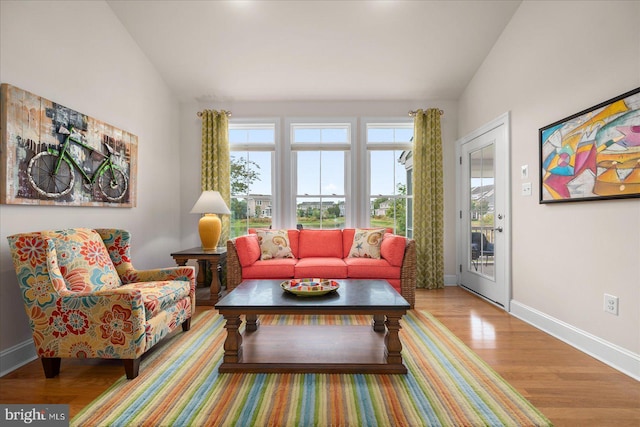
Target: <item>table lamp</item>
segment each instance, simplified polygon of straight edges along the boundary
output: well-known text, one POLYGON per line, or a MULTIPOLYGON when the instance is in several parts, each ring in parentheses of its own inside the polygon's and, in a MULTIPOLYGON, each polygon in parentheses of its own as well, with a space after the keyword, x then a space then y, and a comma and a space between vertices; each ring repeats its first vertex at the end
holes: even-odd
POLYGON ((221 221, 217 214, 231 214, 231 212, 225 203, 218 191, 203 191, 199 198, 189 213, 199 213, 204 214, 199 221, 199 233, 203 250, 216 250, 221 232, 221 221))

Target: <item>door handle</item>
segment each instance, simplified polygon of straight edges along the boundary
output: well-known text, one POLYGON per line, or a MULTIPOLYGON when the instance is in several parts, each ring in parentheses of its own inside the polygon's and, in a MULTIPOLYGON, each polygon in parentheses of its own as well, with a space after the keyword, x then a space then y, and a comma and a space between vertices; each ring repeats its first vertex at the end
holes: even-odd
POLYGON ((493 229, 499 232, 503 232, 503 227, 500 226, 493 229))

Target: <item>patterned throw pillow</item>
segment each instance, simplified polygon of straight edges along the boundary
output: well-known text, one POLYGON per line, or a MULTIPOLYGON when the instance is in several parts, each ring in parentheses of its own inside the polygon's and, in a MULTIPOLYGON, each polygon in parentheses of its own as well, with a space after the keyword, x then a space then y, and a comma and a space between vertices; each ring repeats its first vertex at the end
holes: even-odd
POLYGON ((76 292, 93 292, 103 289, 113 289, 123 285, 112 262, 107 249, 101 237, 95 230, 82 228, 42 232, 43 235, 53 240, 55 245, 59 268, 69 290, 76 292))
POLYGON ((385 232, 385 228, 380 228, 378 229, 356 229, 355 231, 353 243, 350 251, 348 257, 353 258, 367 258, 380 259, 380 249, 382 240, 385 232))
POLYGON ((265 260, 281 258, 294 258, 290 245, 288 234, 287 230, 257 230, 256 233, 257 234, 260 247, 261 255, 260 259, 265 260))

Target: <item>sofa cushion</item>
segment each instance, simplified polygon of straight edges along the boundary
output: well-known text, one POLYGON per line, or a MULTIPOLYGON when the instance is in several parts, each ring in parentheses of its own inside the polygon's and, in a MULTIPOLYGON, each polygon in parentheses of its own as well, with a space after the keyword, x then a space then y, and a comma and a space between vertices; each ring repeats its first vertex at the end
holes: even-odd
POLYGON ((257 234, 249 234, 251 235, 240 236, 235 239, 235 245, 239 260, 240 263, 243 268, 247 267, 251 265, 260 258, 260 248, 257 234))
POLYGON ((287 230, 257 230, 257 235, 261 253, 260 260, 266 260, 284 258, 294 258, 290 245, 288 234, 287 230))
POLYGON ((330 279, 347 278, 347 266, 343 260, 343 259, 335 257, 309 257, 298 260, 295 266, 294 277, 297 278, 323 278, 330 279))
POLYGON ((359 258, 347 258, 343 260, 347 266, 347 274, 349 278, 368 279, 373 279, 377 278, 382 279, 399 279, 401 274, 401 268, 396 266, 392 266, 389 262, 383 259, 359 258))
POLYGON ((75 292, 90 292, 102 289, 112 289, 123 285, 112 262, 104 242, 98 233, 94 230, 83 228, 76 228, 66 230, 42 232, 42 235, 53 240, 55 246, 59 268, 68 289, 75 292))
POLYGON ((380 246, 384 233, 384 228, 378 228, 376 229, 356 229, 354 235, 353 242, 348 257, 353 258, 365 258, 380 259, 380 246))
POLYGON ((380 250, 381 252, 381 257, 389 262, 393 266, 402 266, 407 239, 405 237, 396 235, 390 233, 386 233, 382 241, 380 250))
POLYGON ((299 230, 295 229, 289 229, 287 230, 289 237, 289 241, 292 252, 294 258, 299 258, 299 230))
POLYGON ((320 230, 315 230, 301 229, 299 237, 299 258, 318 257, 331 257, 343 259, 342 236, 342 231, 338 229, 320 230))
POLYGON ((242 267, 242 279, 286 279, 294 277, 294 267, 297 261, 296 259, 288 258, 284 258, 282 259, 260 260, 247 267, 242 267))

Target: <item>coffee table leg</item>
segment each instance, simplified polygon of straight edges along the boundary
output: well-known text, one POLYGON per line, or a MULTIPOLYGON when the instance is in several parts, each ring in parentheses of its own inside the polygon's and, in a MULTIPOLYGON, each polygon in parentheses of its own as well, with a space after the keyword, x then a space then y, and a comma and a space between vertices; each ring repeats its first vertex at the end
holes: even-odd
POLYGON ((372 324, 374 332, 384 332, 385 330, 385 316, 383 315, 373 315, 373 324, 372 324))
POLYGON ((259 321, 256 314, 249 314, 247 315, 246 316, 246 331, 251 332, 253 332, 257 330, 259 325, 259 321))
POLYGON ((399 321, 401 316, 387 316, 386 324, 387 330, 384 341, 385 345, 385 356, 387 364, 402 364, 402 357, 401 355, 402 345, 398 334, 400 327, 399 321))
POLYGON ((224 352, 223 363, 239 363, 242 359, 242 337, 239 331, 239 327, 241 324, 240 315, 224 315, 225 321, 226 319, 225 329, 227 329, 227 336, 224 345, 224 352))

